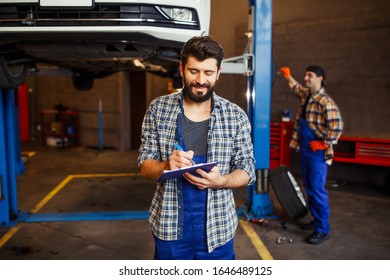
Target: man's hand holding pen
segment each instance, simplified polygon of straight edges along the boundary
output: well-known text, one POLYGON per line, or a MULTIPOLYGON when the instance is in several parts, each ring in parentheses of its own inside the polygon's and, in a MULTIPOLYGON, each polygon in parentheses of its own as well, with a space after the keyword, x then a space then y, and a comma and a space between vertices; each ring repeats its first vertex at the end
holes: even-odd
POLYGON ((190 166, 195 164, 192 159, 195 153, 191 150, 187 151, 184 151, 179 145, 175 143, 173 152, 172 153, 169 159, 169 164, 170 170, 172 170, 184 167, 190 166))

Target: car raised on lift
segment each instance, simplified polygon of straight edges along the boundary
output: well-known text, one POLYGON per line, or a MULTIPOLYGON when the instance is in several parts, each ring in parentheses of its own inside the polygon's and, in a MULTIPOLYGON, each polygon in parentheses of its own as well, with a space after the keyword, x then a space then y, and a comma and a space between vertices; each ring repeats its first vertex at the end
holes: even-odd
POLYGON ((198 36, 209 31, 210 19, 210 0, 67 0, 1 0, 0 8, 0 88, 16 88, 23 82, 27 74, 39 73, 41 65, 50 65, 69 70, 72 74, 75 87, 80 90, 87 90, 91 88, 95 78, 104 77, 119 71, 147 71, 165 77, 173 77, 177 75, 181 48, 186 41, 193 36, 198 36))

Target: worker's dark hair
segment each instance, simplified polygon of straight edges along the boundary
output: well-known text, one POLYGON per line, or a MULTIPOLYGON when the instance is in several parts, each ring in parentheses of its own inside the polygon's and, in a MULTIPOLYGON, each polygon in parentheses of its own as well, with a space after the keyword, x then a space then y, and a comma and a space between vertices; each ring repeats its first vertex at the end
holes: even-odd
POLYGON ((217 60, 217 67, 220 68, 222 60, 224 55, 222 47, 214 40, 209 36, 197 36, 193 37, 185 43, 181 52, 181 63, 185 66, 188 60, 188 57, 193 56, 199 61, 203 61, 209 58, 213 58, 217 60))

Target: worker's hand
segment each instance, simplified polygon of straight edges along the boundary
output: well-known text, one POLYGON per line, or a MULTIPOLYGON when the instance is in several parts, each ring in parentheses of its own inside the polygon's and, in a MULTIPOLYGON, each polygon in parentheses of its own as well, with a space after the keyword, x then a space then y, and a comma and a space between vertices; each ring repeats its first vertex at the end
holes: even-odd
POLYGON ((291 76, 291 71, 289 67, 282 67, 281 66, 280 71, 285 78, 289 78, 287 77, 291 76))
POLYGON ((312 151, 316 152, 318 150, 323 150, 327 149, 328 146, 323 142, 321 141, 312 141, 310 142, 310 146, 312 150, 312 151))
POLYGON ((194 153, 192 150, 186 151, 173 150, 173 151, 169 159, 169 169, 172 170, 176 169, 193 165, 193 163, 192 159, 194 155, 194 153))
POLYGON ((183 175, 191 184, 195 185, 198 189, 202 190, 208 188, 220 188, 225 186, 227 181, 225 177, 220 174, 219 168, 220 167, 216 166, 209 172, 207 172, 201 169, 197 169, 196 172, 198 176, 192 174, 188 172, 187 172, 183 175))

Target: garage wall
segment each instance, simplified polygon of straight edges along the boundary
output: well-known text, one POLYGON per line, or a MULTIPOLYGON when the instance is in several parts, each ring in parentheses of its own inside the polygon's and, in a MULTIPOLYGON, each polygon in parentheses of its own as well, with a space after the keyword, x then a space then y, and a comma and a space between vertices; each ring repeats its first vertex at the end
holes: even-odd
MULTIPOLYGON (((390 112, 387 108, 390 101, 390 81, 389 77, 390 55, 390 18, 389 14, 390 6, 389 2, 384 0, 364 1, 336 1, 304 0, 294 1, 295 5, 287 0, 276 0, 274 5, 273 54, 275 63, 280 66, 290 66, 294 77, 299 81, 303 80, 304 70, 307 65, 316 64, 323 66, 326 72, 328 85, 328 91, 338 104, 342 113, 345 123, 345 135, 363 137, 390 138, 390 112)), ((282 109, 296 110, 296 99, 290 96, 285 81, 281 78, 275 82, 272 97, 272 117, 278 118, 282 109)))
MULTIPOLYGON (((389 77, 390 55, 390 14, 390 2, 383 0, 366 1, 308 0, 291 1, 285 0, 274 0, 273 52, 274 62, 279 66, 290 66, 293 76, 299 81, 303 80, 304 70, 307 65, 316 64, 323 66, 326 72, 328 93, 332 96, 339 106, 345 123, 344 135, 349 136, 379 138, 390 139, 390 111, 387 106, 390 102, 390 81, 389 77)), ((329 177, 341 182, 346 182, 357 185, 370 185, 384 191, 389 191, 390 168, 370 165, 339 163, 335 162, 329 170, 329 177)), ((279 119, 283 109, 291 110, 295 114, 297 106, 297 100, 289 94, 289 90, 283 78, 279 78, 275 82, 272 92, 272 118, 279 119)), ((293 169, 296 174, 300 173, 297 154, 293 152, 293 169)))
POLYGON ((128 78, 128 74, 123 73, 119 73, 103 79, 95 79, 93 89, 86 91, 78 91, 73 86, 71 77, 58 75, 54 76, 29 76, 25 82, 30 89, 30 125, 33 137, 41 142, 41 135, 39 130, 40 120, 40 112, 43 110, 54 109, 56 105, 61 105, 71 110, 75 110, 79 112, 80 127, 79 132, 81 146, 87 146, 96 147, 99 142, 99 101, 102 101, 103 120, 102 124, 103 130, 103 144, 107 147, 113 147, 120 150, 125 150, 130 148, 130 116, 129 112, 130 104, 130 92, 128 78))
MULTIPOLYGON (((276 67, 289 66, 294 77, 299 81, 303 81, 305 66, 312 64, 320 64, 326 71, 329 93, 339 105, 345 124, 344 136, 366 137, 390 139, 390 78, 389 73, 390 57, 390 2, 383 0, 366 1, 360 0, 350 1, 324 0, 273 0, 273 60, 276 67)), ((228 56, 241 55, 241 47, 246 40, 242 36, 245 29, 248 1, 220 0, 212 0, 212 14, 211 31, 227 51, 228 56)), ((390 181, 390 168, 367 165, 334 163, 329 172, 330 178, 351 183, 369 185, 382 188, 390 181)), ((276 77, 272 88, 271 115, 272 120, 280 120, 282 110, 291 110, 295 116, 298 103, 295 97, 291 95, 286 81, 281 77, 276 77)), ((236 102, 245 109, 246 104, 242 89, 246 86, 245 81, 234 75, 223 76, 217 88, 217 92, 236 102)), ((298 153, 292 153, 292 169, 295 174, 300 175, 298 153)))
MULTIPOLYGON (((345 123, 345 135, 365 137, 390 138, 390 112, 387 108, 390 101, 390 81, 388 71, 390 64, 390 15, 389 17, 390 5, 387 0, 362 1, 364 0, 348 1, 298 0, 294 1, 284 0, 273 0, 273 60, 276 66, 289 66, 294 77, 299 81, 303 81, 305 66, 312 64, 320 64, 326 71, 329 93, 335 100, 341 109, 345 123)), ((225 58, 242 54, 246 41, 248 1, 222 0, 212 0, 211 34, 224 46, 225 58)), ((289 94, 288 86, 283 78, 279 77, 274 82, 272 93, 272 119, 280 120, 282 110, 287 109, 295 113, 297 108, 297 100, 289 94)), ((241 88, 246 86, 246 81, 235 75, 222 76, 217 88, 218 93, 236 102, 242 107, 246 108, 245 91, 241 88)))

